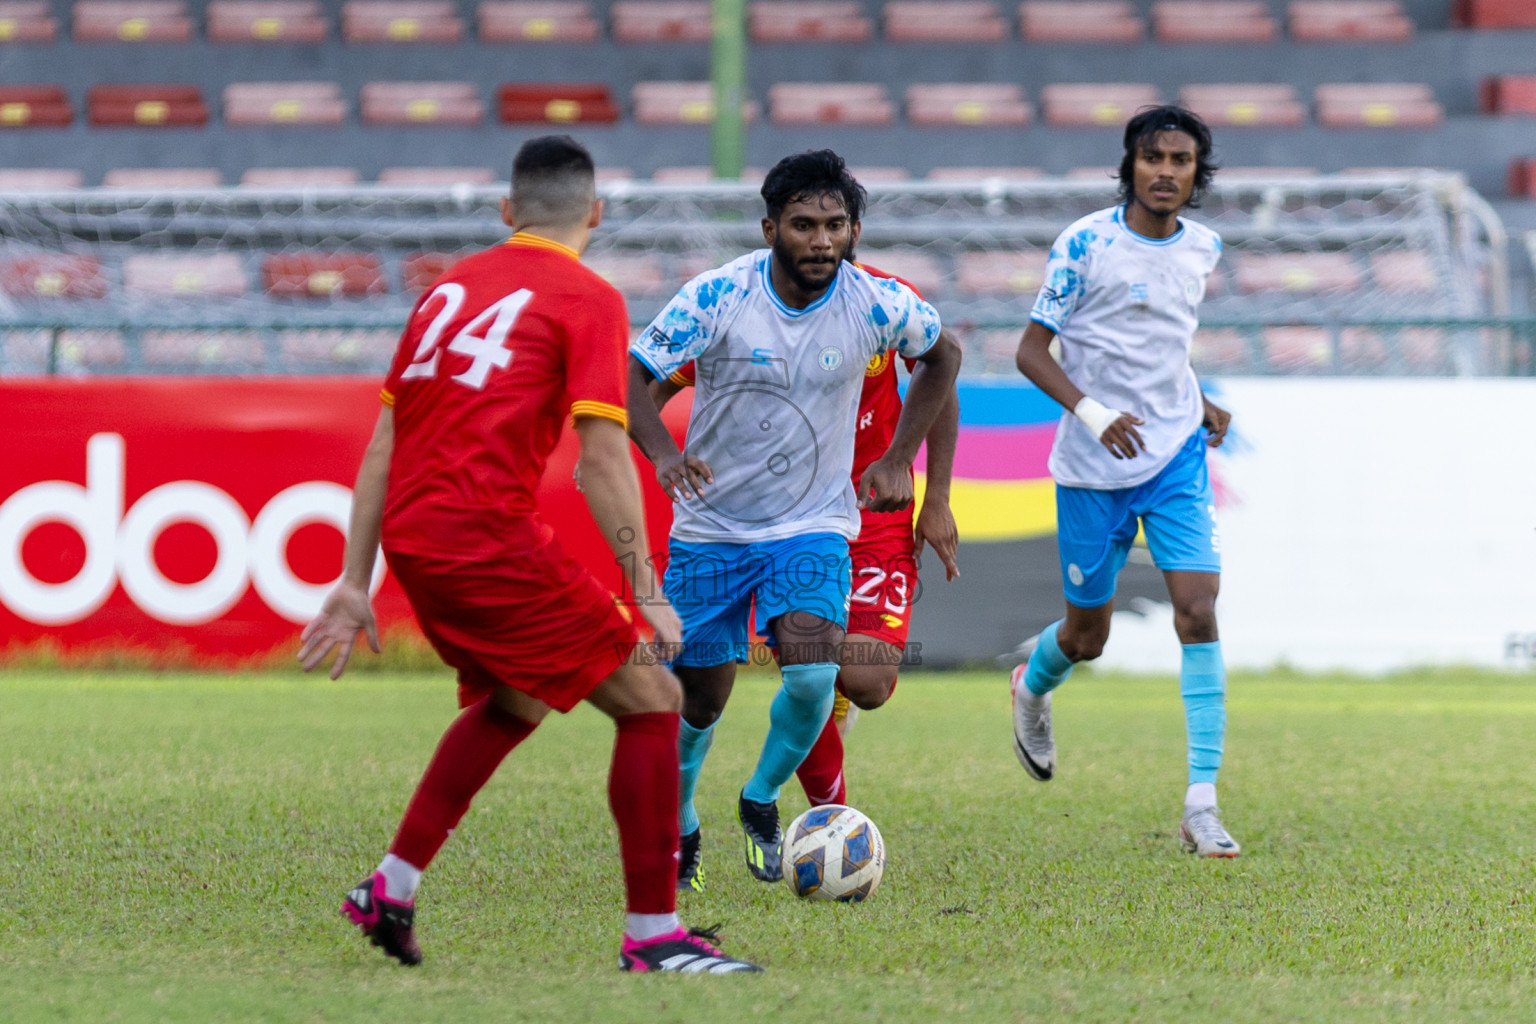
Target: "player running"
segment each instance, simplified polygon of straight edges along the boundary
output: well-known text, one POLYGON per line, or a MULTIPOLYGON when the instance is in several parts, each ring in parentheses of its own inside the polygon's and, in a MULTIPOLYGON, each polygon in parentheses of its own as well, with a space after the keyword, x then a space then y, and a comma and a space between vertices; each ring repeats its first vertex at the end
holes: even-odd
POLYGON ((1237 857, 1241 849, 1220 823, 1215 787, 1225 735, 1225 674, 1215 614, 1221 562, 1205 448, 1221 445, 1231 416, 1203 396, 1189 359, 1200 300, 1223 247, 1215 231, 1179 217, 1180 210, 1195 207, 1214 175, 1210 130, 1196 115, 1177 106, 1160 106, 1137 114, 1126 126, 1120 176, 1121 204, 1076 221, 1052 245, 1044 281, 1015 358, 1021 372, 1065 408, 1048 463, 1056 485, 1059 547, 1066 601, 1066 617, 1043 630, 1028 661, 1011 674, 1016 757, 1033 778, 1048 782, 1057 770, 1050 696, 1077 662, 1098 658, 1109 635, 1116 579, 1141 524, 1172 599, 1175 629, 1183 647, 1181 681, 1187 728, 1189 779, 1179 837, 1185 850, 1206 857, 1237 857), (1061 339, 1061 365, 1048 352, 1054 337, 1061 339))
MULTIPOLYGON (((524 143, 513 162, 511 198, 502 200, 502 218, 516 232, 507 243, 461 261, 435 282, 411 314, 386 381, 381 413, 357 478, 344 575, 303 635, 299 657, 307 671, 337 648, 332 679, 342 674, 359 630, 379 649, 367 588, 379 540, 428 640, 458 675, 461 713, 445 734, 378 869, 346 895, 342 910, 384 954, 412 966, 423 958, 414 933, 414 897, 424 871, 506 755, 530 735, 552 708, 565 713, 585 699, 613 718, 617 727, 608 796, 617 825, 629 907, 619 960, 621 970, 714 973, 761 970, 712 947, 713 933, 683 930, 674 914, 680 689, 666 669, 630 658, 638 636, 628 610, 566 551, 538 513, 534 492, 568 415, 579 435, 585 500, 637 594, 654 594, 639 484, 625 432, 624 355, 629 323, 621 294, 578 261, 602 215, 588 151, 564 135, 524 143)), ((661 598, 639 605, 661 643, 679 642, 682 626, 669 604, 661 598)))
POLYGON ((738 805, 749 871, 762 881, 779 881, 782 842, 776 797, 828 723, 851 591, 848 541, 858 534, 860 508, 892 513, 912 503, 912 459, 952 392, 961 355, 931 306, 895 280, 876 278, 844 260, 857 242, 865 194, 836 153, 824 150, 786 157, 770 171, 761 190, 767 210, 761 226, 768 246, 691 280, 631 348, 629 405, 632 434, 675 504, 665 588, 682 619, 685 645, 673 666, 684 687, 684 715, 680 729, 682 862, 679 878, 697 874, 701 832, 692 797, 715 727, 748 649, 748 615, 755 605, 755 627, 778 651, 783 681, 770 709, 770 727, 756 770, 741 791, 738 805), (866 469, 856 490, 850 479, 862 383, 870 361, 888 350, 917 361, 905 408, 887 450, 866 469), (663 425, 647 386, 695 361, 699 382, 682 453, 663 425))

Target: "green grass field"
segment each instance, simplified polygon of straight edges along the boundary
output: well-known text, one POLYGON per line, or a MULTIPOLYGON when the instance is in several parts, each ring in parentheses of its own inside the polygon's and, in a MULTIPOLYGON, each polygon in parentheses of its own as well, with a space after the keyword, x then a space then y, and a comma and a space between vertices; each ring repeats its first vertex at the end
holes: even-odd
MULTIPOLYGON (((1060 693, 1055 710, 1062 771, 1048 786, 1029 781, 1010 753, 1006 682, 1001 673, 909 675, 889 708, 863 717, 849 740, 850 799, 882 826, 890 860, 880 892, 865 906, 809 904, 749 878, 740 863, 731 804, 764 732, 771 681, 760 675, 739 684, 700 786, 710 892, 682 900, 685 922, 725 922, 727 948, 768 964, 766 977, 634 978, 615 971, 621 903, 617 850, 603 792, 612 728, 590 709, 550 722, 502 768, 428 875, 417 918, 427 964, 406 971, 365 946, 336 912, 342 892, 377 862, 413 784, 455 708, 444 674, 362 674, 336 683, 287 675, 87 674, 56 672, 0 676, 0 1021, 737 1021, 741 1020, 1422 1021, 1531 1020, 1536 999, 1536 843, 1532 807, 1536 690, 1529 677, 1444 672, 1377 680, 1235 675, 1222 792, 1225 820, 1246 851, 1237 862, 1195 862, 1174 841, 1183 786, 1183 722, 1175 681, 1081 674, 1060 693)), ((803 805, 792 786, 782 804, 788 815, 803 805)))

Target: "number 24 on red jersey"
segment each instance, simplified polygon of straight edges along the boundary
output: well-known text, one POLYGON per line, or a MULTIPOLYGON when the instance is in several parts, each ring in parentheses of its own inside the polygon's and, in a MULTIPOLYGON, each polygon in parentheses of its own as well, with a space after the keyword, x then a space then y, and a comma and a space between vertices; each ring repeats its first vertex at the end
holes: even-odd
POLYGON ((400 374, 400 382, 437 378, 441 349, 471 358, 468 368, 450 377, 453 381, 477 391, 483 389, 492 369, 506 369, 514 359, 514 351, 506 343, 519 317, 534 295, 530 289, 522 288, 496 300, 461 328, 445 346, 440 346, 445 329, 459 316, 467 295, 466 289, 455 281, 439 284, 418 307, 416 316, 427 316, 440 299, 441 305, 424 332, 410 363, 400 374))

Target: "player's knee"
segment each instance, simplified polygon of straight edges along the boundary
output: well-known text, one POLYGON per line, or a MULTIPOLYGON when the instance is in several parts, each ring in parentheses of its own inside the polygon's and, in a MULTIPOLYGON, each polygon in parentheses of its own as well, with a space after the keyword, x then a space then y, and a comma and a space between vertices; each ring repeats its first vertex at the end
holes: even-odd
POLYGON ((883 705, 889 698, 895 684, 897 673, 897 665, 866 665, 862 666, 845 666, 838 675, 843 691, 851 703, 862 710, 873 710, 883 705))
POLYGON ((789 665, 784 667, 782 674, 783 686, 786 693, 798 700, 812 702, 826 699, 831 693, 838 675, 838 667, 833 661, 803 665, 789 665))
POLYGON ((1072 633, 1062 630, 1058 631, 1057 644, 1064 655, 1074 663, 1094 660, 1101 656, 1108 637, 1108 631, 1095 629, 1072 633))
POLYGON ((680 714, 684 705, 682 688, 676 677, 669 671, 659 666, 653 666, 653 670, 649 675, 653 678, 648 682, 647 691, 656 706, 654 710, 680 714))
POLYGON ((1174 626, 1181 643, 1206 643, 1215 641, 1218 635, 1215 610, 1215 595, 1200 595, 1179 600, 1174 606, 1174 626))

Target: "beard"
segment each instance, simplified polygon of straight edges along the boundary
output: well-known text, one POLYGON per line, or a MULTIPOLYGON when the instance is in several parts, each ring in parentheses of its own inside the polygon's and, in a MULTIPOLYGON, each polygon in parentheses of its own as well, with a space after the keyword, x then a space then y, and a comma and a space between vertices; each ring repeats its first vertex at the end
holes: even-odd
POLYGON ((772 247, 773 256, 793 284, 804 292, 816 292, 826 289, 848 253, 847 249, 841 254, 828 257, 825 262, 817 260, 811 265, 831 267, 832 273, 825 281, 817 281, 809 278, 784 245, 781 238, 776 239, 772 247))

